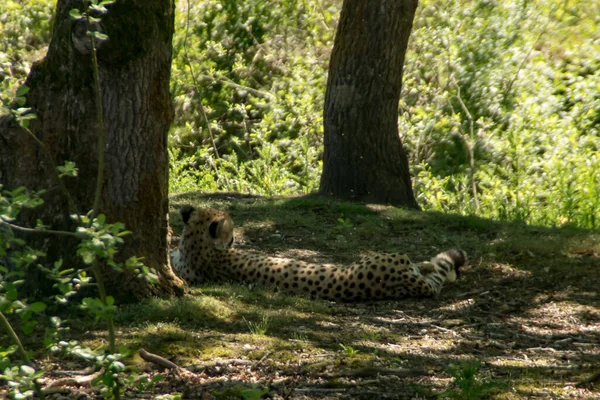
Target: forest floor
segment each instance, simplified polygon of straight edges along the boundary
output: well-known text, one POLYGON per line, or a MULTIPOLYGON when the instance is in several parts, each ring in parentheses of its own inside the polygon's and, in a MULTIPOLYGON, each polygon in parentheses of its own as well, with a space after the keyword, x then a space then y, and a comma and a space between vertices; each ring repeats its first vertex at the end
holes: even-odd
MULTIPOLYGON (((146 303, 122 307, 117 314, 118 340, 134 350, 142 348, 176 362, 181 369, 161 372, 156 365, 143 361, 137 354, 126 360, 150 378, 159 373, 165 377, 151 389, 128 388, 125 397, 154 398, 160 394, 181 393, 183 399, 282 399, 435 399, 600 398, 600 381, 580 384, 600 370, 600 233, 564 227, 555 229, 437 213, 409 211, 385 206, 344 203, 308 198, 264 198, 229 194, 212 195, 189 194, 171 197, 174 247, 183 226, 176 210, 185 203, 228 210, 237 226, 235 246, 282 257, 291 257, 318 263, 348 263, 365 253, 376 251, 406 253, 417 263, 455 246, 465 249, 471 258, 459 281, 445 286, 437 298, 343 304, 286 295, 268 289, 238 285, 206 285, 191 289, 191 294, 176 300, 153 300, 146 303)), ((101 325, 83 317, 70 334, 93 346, 103 345, 106 334, 101 325)), ((65 375, 58 370, 76 370, 84 367, 78 362, 55 364, 56 360, 47 359, 50 371, 46 384, 65 375)), ((50 398, 81 398, 96 397, 92 388, 71 386, 72 392, 50 398)))

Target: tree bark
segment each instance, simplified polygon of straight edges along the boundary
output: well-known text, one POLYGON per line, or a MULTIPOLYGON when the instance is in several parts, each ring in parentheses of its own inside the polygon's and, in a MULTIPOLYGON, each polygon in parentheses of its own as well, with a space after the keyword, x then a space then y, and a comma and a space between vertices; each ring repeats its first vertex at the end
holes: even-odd
POLYGON ((398 134, 398 108, 404 59, 418 0, 344 0, 331 58, 325 99, 324 122, 324 160, 320 188, 321 194, 352 200, 390 204, 419 209, 412 190, 407 157, 398 134))
MULTIPOLYGON (((108 6, 109 12, 102 17, 101 30, 109 37, 108 41, 99 43, 97 52, 102 99, 105 139, 105 161, 100 212, 106 215, 109 222, 123 222, 133 233, 125 237, 125 244, 118 255, 121 262, 133 255, 143 258, 143 263, 159 272, 159 285, 151 285, 128 274, 117 274, 106 270, 108 293, 124 301, 137 300, 151 296, 170 296, 181 291, 182 283, 171 271, 168 254, 168 173, 167 134, 173 115, 169 86, 174 24, 174 0, 120 0, 108 6)), ((80 212, 86 213, 93 206, 98 165, 96 104, 90 42, 85 33, 88 28, 84 22, 71 20, 68 12, 74 7, 84 12, 88 2, 81 0, 58 0, 52 39, 46 57, 33 65, 26 83, 30 90, 27 104, 37 115, 30 128, 40 140, 48 145, 57 164, 61 165, 67 160, 75 162, 79 170, 78 178, 67 178, 66 184, 80 212)), ((38 144, 11 120, 0 121, 0 181, 7 189, 23 186, 33 189, 51 188, 45 196, 45 206, 26 217, 30 222, 40 218, 54 229, 73 229, 69 206, 50 167, 51 162, 38 144)), ((68 267, 81 263, 75 256, 76 241, 50 237, 43 241, 48 261, 62 257, 68 267)))

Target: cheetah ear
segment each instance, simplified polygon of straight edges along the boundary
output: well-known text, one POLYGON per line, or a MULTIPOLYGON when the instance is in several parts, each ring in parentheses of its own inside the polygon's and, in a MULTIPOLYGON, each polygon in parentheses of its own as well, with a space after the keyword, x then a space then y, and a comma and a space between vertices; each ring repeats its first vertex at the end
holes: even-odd
POLYGON ((215 239, 217 238, 218 229, 219 225, 219 221, 213 221, 209 226, 209 233, 212 238, 215 239))
POLYGON ((188 222, 191 215, 195 210, 195 208, 193 206, 189 205, 183 205, 180 210, 180 214, 185 225, 188 222))

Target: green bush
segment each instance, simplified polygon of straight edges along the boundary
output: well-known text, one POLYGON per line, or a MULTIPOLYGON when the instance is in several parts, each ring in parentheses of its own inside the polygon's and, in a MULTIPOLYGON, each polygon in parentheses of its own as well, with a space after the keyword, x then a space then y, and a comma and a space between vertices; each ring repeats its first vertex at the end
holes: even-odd
POLYGON ((407 58, 401 107, 400 130, 409 153, 418 200, 425 209, 453 212, 553 226, 567 224, 598 229, 599 223, 593 210, 598 208, 600 196, 599 151, 600 76, 598 66, 600 51, 600 35, 593 30, 599 21, 600 6, 550 0, 474 1, 467 3, 454 1, 430 0, 421 3, 407 58))
MULTIPOLYGON (((551 0, 421 0, 407 54, 398 126, 409 156, 417 198, 424 209, 442 211, 553 226, 568 224, 597 230, 600 224, 596 216, 600 197, 600 32, 600 3, 551 0)), ((322 155, 322 117, 328 60, 342 1, 280 1, 187 0, 178 2, 172 74, 172 85, 176 114, 169 141, 171 164, 170 192, 223 190, 270 195, 309 193, 318 187, 322 155)), ((11 0, 0 5, 0 98, 9 99, 26 76, 31 62, 42 55, 50 36, 52 0, 11 0)))
MULTIPOLYGON (((174 55, 172 86, 177 114, 170 141, 171 147, 178 149, 170 154, 176 157, 172 165, 180 171, 191 165, 196 171, 192 173, 199 181, 198 189, 220 189, 271 195, 309 192, 314 189, 320 173, 320 156, 322 145, 322 108, 326 78, 325 70, 334 32, 333 16, 339 11, 328 3, 285 1, 279 2, 263 1, 239 2, 238 1, 181 2, 174 43, 174 55), (206 110, 206 120, 202 108, 206 110)), ((188 188, 188 183, 171 182, 171 190, 176 191, 188 188)))
POLYGON ((52 15, 55 2, 47 0, 7 0, 0 3, 0 104, 12 98, 17 87, 21 85, 29 72, 32 63, 43 56, 50 39, 51 31, 52 15))

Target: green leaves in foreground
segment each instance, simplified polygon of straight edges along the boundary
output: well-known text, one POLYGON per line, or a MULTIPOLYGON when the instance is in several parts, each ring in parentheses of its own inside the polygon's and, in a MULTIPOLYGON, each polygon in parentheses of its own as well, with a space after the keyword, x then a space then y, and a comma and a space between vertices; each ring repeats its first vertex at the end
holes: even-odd
POLYGON ((448 397, 453 399, 466 400, 476 400, 481 399, 490 394, 491 391, 504 385, 504 382, 498 382, 482 379, 476 376, 480 366, 480 361, 474 361, 476 362, 464 364, 461 366, 451 365, 449 368, 449 372, 454 378, 454 384, 456 388, 452 390, 448 390, 442 393, 442 396, 448 397))

